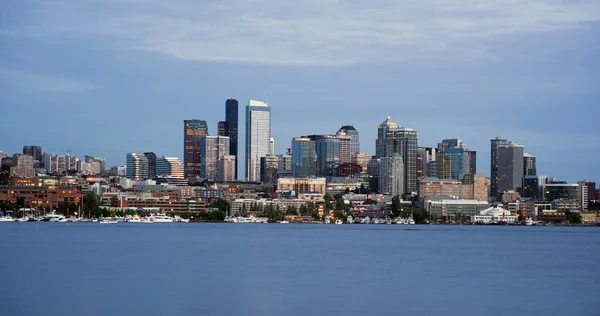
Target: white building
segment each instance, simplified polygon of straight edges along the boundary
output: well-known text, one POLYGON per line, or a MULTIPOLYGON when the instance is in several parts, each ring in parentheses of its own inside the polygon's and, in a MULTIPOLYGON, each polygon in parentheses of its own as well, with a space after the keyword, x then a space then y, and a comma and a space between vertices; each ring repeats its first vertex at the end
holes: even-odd
POLYGON ((161 177, 176 178, 184 178, 184 167, 181 161, 176 157, 169 157, 163 156, 158 158, 156 162, 156 172, 157 176, 161 177))
POLYGON ((201 169, 200 176, 205 179, 216 180, 218 177, 218 168, 217 163, 222 156, 229 155, 230 143, 230 138, 226 136, 203 136, 201 143, 201 169))
POLYGON ((260 182, 260 158, 269 154, 271 146, 270 144, 271 132, 271 118, 270 107, 266 103, 259 101, 249 100, 246 110, 246 179, 251 182, 260 182))
POLYGON ((490 204, 486 201, 482 201, 462 199, 424 199, 424 204, 430 214, 437 216, 444 216, 447 218, 454 218, 458 216, 471 217, 478 215, 480 211, 488 208, 490 204))
POLYGON ((501 207, 490 207, 490 208, 480 211, 480 214, 475 216, 471 217, 471 222, 476 223, 487 224, 495 222, 497 223, 502 222, 515 223, 519 220, 516 215, 511 215, 511 212, 501 207))
POLYGON ((93 175, 100 174, 101 172, 101 166, 100 162, 95 161, 93 162, 82 162, 81 165, 81 173, 84 175, 93 175))
POLYGON ((404 167, 403 158, 397 154, 392 156, 384 157, 380 157, 379 174, 379 193, 385 194, 393 196, 404 194, 404 167))

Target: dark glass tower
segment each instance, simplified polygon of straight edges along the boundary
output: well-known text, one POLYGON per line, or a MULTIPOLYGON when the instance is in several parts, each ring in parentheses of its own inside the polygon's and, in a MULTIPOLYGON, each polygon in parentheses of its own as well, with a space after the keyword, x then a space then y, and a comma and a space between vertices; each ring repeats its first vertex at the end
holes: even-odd
POLYGON ((186 180, 192 180, 197 177, 200 177, 201 169, 201 151, 202 137, 208 135, 208 130, 206 121, 200 120, 184 120, 184 172, 186 180))
POLYGON ((231 98, 226 101, 226 111, 224 128, 226 126, 227 131, 227 135, 222 136, 228 136, 230 139, 230 145, 229 154, 236 156, 235 167, 235 179, 238 179, 238 100, 231 98))
POLYGON ((497 137, 491 140, 491 166, 490 171, 491 169, 490 182, 490 190, 489 192, 491 197, 498 199, 500 197, 500 193, 498 189, 499 174, 498 153, 498 147, 504 145, 508 144, 508 141, 501 137, 497 137))
POLYGON ((148 164, 148 178, 153 180, 156 176, 156 162, 157 158, 155 153, 151 152, 145 152, 144 155, 146 157, 148 164))

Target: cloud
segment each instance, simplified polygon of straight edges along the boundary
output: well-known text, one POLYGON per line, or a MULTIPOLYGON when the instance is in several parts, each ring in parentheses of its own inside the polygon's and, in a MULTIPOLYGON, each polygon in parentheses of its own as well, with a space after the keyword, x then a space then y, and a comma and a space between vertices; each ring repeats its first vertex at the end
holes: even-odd
POLYGON ((45 2, 36 2, 31 13, 24 13, 31 20, 19 25, 11 25, 3 33, 14 36, 99 36, 114 39, 122 46, 131 49, 151 51, 186 60, 217 60, 247 62, 295 64, 338 65, 406 59, 430 55, 443 55, 451 52, 470 57, 489 57, 489 50, 496 38, 555 31, 579 27, 588 22, 600 20, 600 1, 584 0, 575 2, 538 0, 460 0, 348 1, 326 0, 285 1, 269 0, 229 0, 215 1, 155 0, 93 1, 57 0, 45 2))
POLYGON ((84 82, 58 77, 31 73, 27 72, 11 70, 0 70, 0 83, 3 82, 7 85, 9 85, 21 90, 31 92, 47 92, 70 93, 79 93, 88 91, 94 89, 94 85, 84 82))

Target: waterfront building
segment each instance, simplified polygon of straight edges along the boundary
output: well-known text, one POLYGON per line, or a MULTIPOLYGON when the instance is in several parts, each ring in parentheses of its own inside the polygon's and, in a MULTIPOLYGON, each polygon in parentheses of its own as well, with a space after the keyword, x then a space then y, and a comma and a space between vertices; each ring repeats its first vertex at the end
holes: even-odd
POLYGON ((523 161, 524 147, 513 142, 503 145, 499 145, 497 149, 498 169, 498 177, 497 188, 500 194, 506 191, 515 191, 520 187, 523 176, 523 161))
POLYGON ((382 194, 394 196, 404 194, 404 175, 403 177, 404 169, 404 165, 402 157, 399 155, 388 156, 380 158, 379 173, 378 181, 379 179, 379 192, 382 194))
POLYGON ((390 156, 394 154, 398 154, 403 158, 404 166, 404 193, 410 194, 417 191, 418 160, 417 155, 418 150, 417 131, 410 128, 400 127, 389 117, 378 126, 378 137, 376 143, 376 156, 381 157, 390 156))
POLYGON ((230 182, 236 180, 235 173, 236 157, 233 155, 224 155, 218 160, 217 165, 217 169, 218 169, 217 173, 218 181, 225 182, 230 182))
POLYGON ((478 215, 472 216, 471 222, 475 223, 488 224, 492 222, 497 222, 518 223, 518 217, 510 212, 510 211, 503 208, 494 206, 484 210, 480 211, 478 215))
POLYGON ((292 173, 293 177, 300 178, 310 177, 316 175, 316 146, 315 142, 310 139, 306 137, 297 137, 292 140, 292 173))
POLYGON ((157 159, 156 154, 152 152, 145 152, 144 155, 146 157, 148 164, 148 178, 152 179, 156 177, 157 173, 156 167, 157 159))
POLYGON ((297 196, 302 193, 319 193, 325 195, 326 191, 326 178, 279 178, 277 181, 277 191, 294 191, 297 196))
POLYGON ((590 182, 586 180, 583 180, 578 182, 579 188, 579 193, 580 197, 579 199, 581 202, 581 209, 585 212, 588 208, 589 203, 596 200, 592 198, 595 193, 595 184, 594 182, 590 182))
POLYGON ((22 208, 33 208, 50 210, 54 209, 58 209, 62 211, 67 211, 69 204, 79 205, 80 202, 83 195, 79 190, 72 186, 57 186, 53 187, 43 186, 0 186, 0 201, 5 201, 15 203, 19 203, 22 208))
POLYGON ((360 140, 359 133, 353 126, 349 125, 345 125, 340 128, 336 134, 339 135, 345 135, 350 136, 351 140, 350 151, 350 157, 351 155, 360 153, 360 140))
POLYGON ((189 181, 201 177, 201 165, 202 137, 208 136, 208 128, 205 120, 184 120, 184 177, 189 181))
POLYGON ((524 173, 523 174, 524 177, 529 176, 535 176, 537 175, 536 164, 536 157, 531 155, 527 153, 524 153, 523 158, 523 169, 524 173))
POLYGON ((510 190, 511 191, 507 191, 503 192, 501 200, 504 203, 508 202, 512 202, 516 201, 521 197, 519 193, 519 192, 514 191, 510 190))
POLYGON ((499 146, 508 144, 508 141, 499 136, 491 140, 491 165, 490 188, 490 195, 496 199, 499 199, 501 192, 498 188, 499 175, 498 154, 498 148, 499 146))
POLYGON ((246 179, 250 182, 260 182, 260 158, 269 154, 270 148, 271 126, 271 118, 270 107, 266 103, 259 101, 249 100, 246 110, 246 179))
POLYGON ((534 201, 544 201, 544 188, 546 181, 547 177, 545 176, 530 175, 523 177, 522 181, 521 190, 521 197, 525 198, 529 198, 534 201))
POLYGON ((430 177, 420 179, 419 192, 419 198, 422 204, 427 199, 442 197, 446 197, 454 199, 474 199, 474 190, 472 184, 464 184, 460 181, 453 179, 441 179, 430 177))
POLYGON ((158 158, 156 162, 156 175, 161 177, 170 178, 184 178, 184 169, 183 165, 180 160, 176 157, 171 157, 163 156, 158 158))
POLYGON ((425 206, 428 212, 433 216, 442 216, 449 220, 462 220, 469 219, 474 216, 479 215, 482 210, 489 208, 489 204, 487 201, 483 201, 463 199, 443 199, 428 199, 424 201, 425 206))
POLYGON ((148 162, 146 156, 135 153, 128 153, 126 157, 126 177, 129 179, 139 180, 143 180, 148 178, 148 162))
POLYGON ((544 189, 544 197, 546 201, 551 202, 555 200, 579 200, 580 197, 579 192, 579 184, 554 183, 546 183, 544 189))
POLYGON ((218 179, 218 171, 217 164, 218 160, 225 155, 229 155, 230 141, 229 137, 221 136, 203 136, 201 139, 201 170, 200 177, 205 179, 214 180, 218 179))

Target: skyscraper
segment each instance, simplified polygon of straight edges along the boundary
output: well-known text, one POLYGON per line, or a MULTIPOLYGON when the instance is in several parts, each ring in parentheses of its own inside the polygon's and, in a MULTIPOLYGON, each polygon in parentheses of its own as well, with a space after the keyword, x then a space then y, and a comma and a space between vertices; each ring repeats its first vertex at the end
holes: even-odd
POLYGON ((270 148, 271 126, 271 122, 270 107, 265 103, 260 101, 250 100, 246 108, 246 179, 251 182, 260 182, 260 158, 269 154, 270 148))
POLYGON ((163 156, 158 158, 156 162, 156 175, 161 177, 178 178, 184 178, 184 170, 183 165, 179 159, 180 158, 163 156))
POLYGON ((218 136, 227 136, 229 135, 228 124, 226 121, 219 121, 218 124, 218 136))
POLYGON ((156 155, 152 152, 145 152, 144 155, 146 158, 148 162, 148 177, 149 179, 153 179, 155 178, 157 174, 157 169, 156 171, 157 165, 157 159, 156 155))
POLYGON ((135 153, 128 153, 126 159, 126 177, 130 179, 141 180, 148 178, 148 162, 146 156, 135 153))
POLYGON ((351 151, 352 143, 352 136, 340 134, 339 135, 339 131, 337 135, 336 133, 336 138, 338 139, 340 143, 340 147, 339 164, 351 163, 352 161, 352 149, 351 151))
POLYGON ((206 121, 200 120, 184 120, 184 176, 188 181, 201 176, 201 147, 202 137, 208 135, 208 130, 206 121))
POLYGON ((221 135, 224 136, 228 136, 230 139, 230 143, 229 154, 235 156, 236 161, 234 165, 235 169, 235 179, 239 178, 238 177, 238 162, 239 161, 238 150, 238 100, 231 98, 226 101, 226 110, 225 119, 227 131, 227 135, 221 135))
POLYGON ((201 173, 200 177, 205 179, 216 180, 218 177, 218 168, 217 164, 218 160, 225 155, 229 155, 230 143, 229 137, 221 136, 203 136, 201 143, 201 173))
POLYGON ((500 196, 503 192, 512 190, 515 191, 519 188, 522 182, 523 174, 523 161, 524 147, 513 142, 506 144, 497 146, 498 172, 498 179, 496 196, 500 196))
POLYGON ((235 156, 231 155, 224 155, 218 160, 217 165, 218 172, 217 173, 217 180, 223 182, 230 182, 236 180, 235 175, 235 168, 236 160, 235 156))
POLYGON ((275 183, 277 179, 277 175, 279 167, 279 158, 275 155, 270 154, 260 158, 261 162, 261 182, 267 184, 271 184, 275 183))
POLYGON ((378 126, 378 137, 376 143, 376 149, 377 157, 383 157, 390 156, 397 153, 403 158, 404 168, 404 193, 410 194, 417 191, 418 159, 418 146, 417 133, 414 129, 408 128, 400 127, 388 117, 385 121, 378 126))
POLYGON ((417 157, 418 161, 417 178, 426 177, 437 177, 436 171, 437 169, 435 165, 436 161, 436 148, 428 147, 419 147, 417 157))
POLYGON ((523 169, 524 173, 523 176, 535 176, 537 171, 536 170, 536 157, 531 155, 527 153, 524 154, 523 163, 523 169))
POLYGON ((443 179, 451 179, 462 180, 465 175, 474 175, 476 172, 476 151, 468 150, 466 145, 460 139, 456 138, 457 139, 444 139, 442 143, 438 143, 435 160, 436 162, 436 173, 438 178, 443 179))
POLYGON ((379 191, 381 194, 385 194, 393 196, 400 195, 404 193, 403 183, 404 179, 403 173, 404 169, 402 158, 398 153, 394 155, 380 158, 379 171, 379 191))
POLYGON ((270 137, 269 142, 269 154, 271 155, 275 155, 275 144, 274 137, 270 137))
POLYGON ((347 125, 343 126, 338 130, 337 135, 346 135, 351 137, 351 140, 350 155, 354 154, 358 154, 360 151, 360 142, 359 135, 358 131, 352 126, 350 125, 347 125))
POLYGON ((522 181, 521 190, 521 197, 526 198, 530 198, 534 201, 544 201, 544 189, 546 182, 547 176, 542 176, 532 175, 523 177, 522 181))
POLYGON ((310 139, 306 137, 297 137, 292 140, 292 174, 294 178, 302 178, 311 177, 316 175, 316 149, 315 142, 310 139))
POLYGON ((33 157, 33 168, 40 168, 43 162, 42 154, 42 150, 41 146, 24 146, 23 149, 23 155, 28 155, 33 157))
POLYGON ((334 135, 311 135, 307 137, 315 142, 316 162, 316 175, 320 177, 336 176, 337 167, 340 165, 340 140, 334 135))
POLYGON ((498 174, 499 170, 498 161, 498 148, 500 145, 504 145, 508 143, 508 141, 499 136, 491 140, 491 166, 490 171, 491 169, 490 184, 490 192, 491 196, 498 200, 502 192, 499 192, 498 187, 498 182, 499 178, 498 174))

